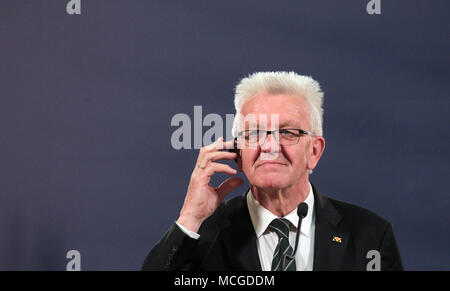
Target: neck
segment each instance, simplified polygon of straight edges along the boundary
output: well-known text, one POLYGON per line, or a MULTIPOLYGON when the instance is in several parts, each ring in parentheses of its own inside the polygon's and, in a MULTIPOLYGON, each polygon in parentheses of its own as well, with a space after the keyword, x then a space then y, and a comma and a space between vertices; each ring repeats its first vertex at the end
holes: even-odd
POLYGON ((298 205, 306 199, 309 192, 310 188, 308 177, 300 180, 295 184, 289 187, 281 189, 264 189, 251 185, 251 190, 254 197, 259 203, 271 212, 278 217, 284 217, 295 209, 296 209, 298 205))

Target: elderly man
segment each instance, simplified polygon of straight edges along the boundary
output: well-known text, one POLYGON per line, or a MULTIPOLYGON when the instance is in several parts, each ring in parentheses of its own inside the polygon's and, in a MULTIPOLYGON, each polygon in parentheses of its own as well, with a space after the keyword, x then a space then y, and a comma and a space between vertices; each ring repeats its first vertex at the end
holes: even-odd
POLYGON ((318 83, 311 78, 291 72, 265 72, 253 74, 242 80, 236 88, 235 103, 237 115, 233 129, 235 140, 225 141, 221 138, 214 143, 201 149, 190 182, 185 200, 178 219, 148 255, 143 266, 144 270, 366 270, 370 259, 379 259, 377 264, 371 261, 371 268, 386 270, 402 270, 402 264, 391 224, 368 210, 323 196, 309 181, 309 175, 316 166, 325 148, 325 140, 322 135, 323 94, 318 83), (251 186, 244 195, 225 201, 225 196, 244 182, 239 177, 230 177, 217 188, 210 186, 210 177, 219 172, 236 175, 237 171, 228 165, 216 162, 220 160, 236 160, 239 170, 244 172, 251 186), (237 142, 237 150, 233 152, 223 150, 234 146, 237 142), (297 212, 302 203, 308 206, 297 212))

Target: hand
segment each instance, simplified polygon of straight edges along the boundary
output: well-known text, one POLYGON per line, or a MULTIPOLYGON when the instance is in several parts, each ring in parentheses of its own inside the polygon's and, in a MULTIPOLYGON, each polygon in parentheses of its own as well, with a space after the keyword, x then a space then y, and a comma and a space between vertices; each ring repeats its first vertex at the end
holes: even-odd
POLYGON ((211 176, 215 173, 221 172, 233 175, 237 174, 236 170, 225 164, 217 163, 215 161, 224 159, 227 160, 233 160, 237 158, 237 153, 233 153, 219 150, 229 148, 233 145, 234 140, 224 142, 222 137, 213 143, 200 149, 199 154, 195 168, 192 173, 186 197, 177 222, 190 231, 197 232, 204 220, 214 213, 227 194, 244 183, 243 179, 236 177, 231 177, 226 180, 217 188, 213 188, 210 183, 211 176))

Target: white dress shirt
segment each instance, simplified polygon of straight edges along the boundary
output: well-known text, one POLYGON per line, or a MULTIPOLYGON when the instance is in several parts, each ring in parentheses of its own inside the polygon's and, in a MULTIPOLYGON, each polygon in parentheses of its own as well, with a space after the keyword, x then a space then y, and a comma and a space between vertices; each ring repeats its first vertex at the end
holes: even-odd
MULTIPOLYGON (((246 196, 247 204, 252 223, 257 237, 257 248, 261 265, 263 271, 270 271, 274 252, 278 241, 278 237, 276 233, 267 228, 272 220, 278 217, 262 206, 253 196, 250 189, 246 196)), ((306 217, 302 220, 298 248, 295 258, 296 267, 297 271, 312 271, 313 267, 314 249, 315 218, 314 207, 314 198, 311 185, 310 190, 304 202, 308 204, 308 212, 306 217)), ((290 221, 295 226, 290 230, 289 239, 291 247, 295 248, 295 242, 296 230, 299 218, 297 214, 297 208, 284 217, 290 221)), ((185 234, 194 239, 198 239, 201 235, 187 229, 180 224, 176 222, 178 226, 185 234)))
MULTIPOLYGON (((264 271, 271 271, 273 255, 278 242, 278 237, 276 233, 267 228, 272 220, 278 217, 261 205, 254 197, 250 189, 246 198, 250 215, 255 231, 257 239, 257 247, 262 269, 264 271)), ((314 198, 311 185, 310 190, 308 195, 304 202, 308 204, 308 211, 307 215, 302 221, 298 247, 295 259, 296 267, 297 271, 312 271, 313 267, 314 249, 315 218, 314 215, 314 198)), ((297 214, 297 207, 291 212, 283 218, 290 220, 294 227, 290 230, 289 239, 291 247, 295 247, 296 230, 299 218, 297 214)))

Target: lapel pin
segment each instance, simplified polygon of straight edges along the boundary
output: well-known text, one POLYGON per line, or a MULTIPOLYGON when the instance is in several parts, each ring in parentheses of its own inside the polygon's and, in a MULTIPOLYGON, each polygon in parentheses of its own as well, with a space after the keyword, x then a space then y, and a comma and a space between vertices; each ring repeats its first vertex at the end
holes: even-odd
POLYGON ((342 238, 341 237, 333 236, 333 237, 332 241, 338 243, 342 243, 342 238))

